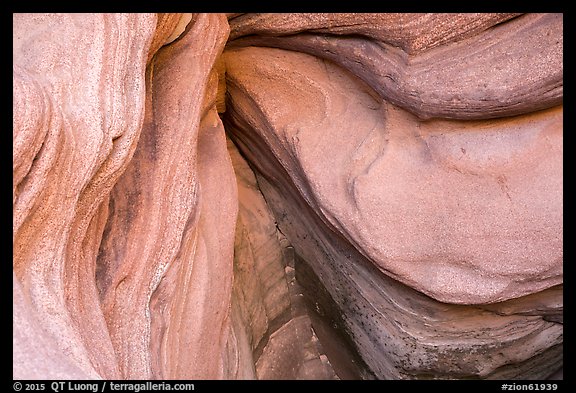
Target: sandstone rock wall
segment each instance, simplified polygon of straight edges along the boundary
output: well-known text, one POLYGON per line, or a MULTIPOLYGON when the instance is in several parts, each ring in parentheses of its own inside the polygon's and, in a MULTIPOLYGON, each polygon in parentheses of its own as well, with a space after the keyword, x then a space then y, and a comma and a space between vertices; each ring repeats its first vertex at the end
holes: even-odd
MULTIPOLYGON (((163 48, 182 16, 128 15, 14 15, 14 273, 25 294, 24 300, 42 322, 41 329, 27 329, 14 336, 16 351, 30 352, 24 343, 46 335, 54 339, 61 352, 83 371, 85 377, 145 379, 150 378, 218 378, 223 376, 223 354, 229 327, 228 309, 231 295, 234 230, 237 208, 236 181, 226 148, 224 130, 215 108, 217 76, 213 68, 228 36, 228 24, 222 15, 195 15, 182 38, 163 48)), ((15 364, 14 378, 40 376, 25 363, 15 364)))
POLYGON ((557 14, 13 14, 13 378, 18 379, 456 379, 461 378, 544 379, 562 367, 563 319, 563 16, 557 14))

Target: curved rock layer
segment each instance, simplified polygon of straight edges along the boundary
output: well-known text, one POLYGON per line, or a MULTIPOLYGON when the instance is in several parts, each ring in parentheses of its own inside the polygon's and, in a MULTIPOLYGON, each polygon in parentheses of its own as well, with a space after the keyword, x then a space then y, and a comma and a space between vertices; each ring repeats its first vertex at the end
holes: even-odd
MULTIPOLYGON (((227 110, 232 120, 250 127, 254 135, 240 137, 246 150, 259 151, 261 156, 275 157, 287 172, 298 191, 329 228, 340 233, 385 273, 441 301, 468 304, 496 302, 536 292, 562 282, 562 108, 522 117, 483 123, 436 121, 422 124, 408 113, 371 95, 366 87, 334 65, 312 56, 275 49, 253 48, 227 52, 225 56, 231 109, 227 110), (291 107, 279 104, 292 99, 291 107)), ((246 151, 252 162, 266 161, 246 151)))
POLYGON ((485 123, 434 122, 422 125, 404 111, 372 97, 364 86, 333 65, 307 55, 273 49, 251 48, 225 53, 229 98, 226 127, 258 172, 260 186, 282 230, 330 294, 344 328, 352 338, 362 358, 378 378, 544 378, 561 365, 562 326, 536 316, 497 315, 472 306, 456 306, 438 302, 390 279, 388 275, 444 302, 465 304, 492 303, 533 293, 561 283, 562 195, 551 196, 550 189, 561 189, 561 179, 552 176, 561 166, 561 108, 519 119, 485 123), (532 213, 545 206, 558 206, 558 212, 544 211, 539 225, 532 213), (532 167, 527 163, 536 156, 543 158, 532 167), (291 95, 293 107, 281 106, 291 95), (535 247, 528 257, 525 250, 535 247))
MULTIPOLYGON (((34 350, 29 344, 47 335, 79 371, 70 372, 68 377, 97 378, 221 378, 224 373, 222 358, 229 327, 228 309, 231 295, 234 228, 237 207, 236 180, 226 149, 224 131, 215 107, 218 77, 212 70, 229 33, 224 15, 195 15, 180 39, 165 47, 184 16, 126 15, 14 15, 14 268, 16 279, 24 290, 28 310, 41 322, 41 329, 25 329, 35 323, 32 319, 14 335, 14 346, 24 353, 34 350)), ((15 354, 14 378, 46 377, 32 369, 15 354)))
POLYGON ((333 61, 364 81, 384 99, 411 112, 421 119, 439 118, 468 119, 483 119, 517 115, 551 107, 562 103, 563 91, 563 14, 529 14, 501 24, 509 15, 495 15, 477 14, 457 15, 393 14, 380 19, 382 24, 369 24, 373 27, 367 30, 364 24, 356 25, 345 17, 327 17, 338 26, 350 22, 343 30, 349 35, 343 36, 325 33, 326 18, 295 15, 276 14, 267 17, 270 22, 251 29, 251 17, 231 19, 231 27, 235 40, 229 43, 229 47, 246 46, 268 46, 308 53, 333 61), (315 29, 309 25, 318 18, 322 23, 317 24, 322 33, 312 33, 315 29), (388 23, 399 27, 391 29, 383 27, 388 23), (281 28, 293 23, 295 30, 281 28), (278 36, 279 30, 284 34, 296 33, 288 36, 278 36), (280 27, 272 27, 278 20, 280 27))
POLYGON ((559 14, 13 14, 13 379, 529 379, 562 378, 563 308, 563 121, 563 16, 559 14))
POLYGON ((458 41, 475 35, 495 25, 520 15, 508 13, 493 14, 489 13, 480 14, 476 13, 448 14, 414 13, 389 13, 385 14, 369 13, 268 13, 255 14, 251 13, 229 16, 231 30, 229 40, 232 41, 243 36, 253 35, 266 36, 279 36, 284 37, 308 31, 318 33, 345 37, 349 35, 357 35, 383 42, 402 49, 409 54, 416 54, 440 45, 458 41))
POLYGON ((233 228, 236 217, 236 192, 232 166, 226 152, 224 131, 214 106, 217 76, 210 72, 226 38, 226 25, 218 16, 200 16, 184 37, 159 51, 153 59, 148 72, 154 76, 150 82, 149 107, 137 149, 128 167, 111 192, 108 219, 99 252, 97 277, 104 312, 123 373, 132 379, 163 378, 196 378, 202 375, 212 378, 221 377, 221 352, 227 332, 227 315, 223 312, 214 314, 208 310, 223 310, 229 302, 232 280, 231 263, 233 240, 233 228), (211 178, 218 178, 226 193, 221 193, 211 178), (198 352, 177 350, 187 346, 199 348, 198 352))
MULTIPOLYGON (((146 91, 144 74, 148 49, 154 34, 156 17, 152 15, 122 15, 36 14, 30 15, 14 14, 14 53, 13 188, 13 271, 25 290, 26 298, 42 325, 42 330, 22 332, 33 341, 36 334, 52 336, 60 349, 88 377, 119 377, 113 349, 99 305, 94 273, 99 240, 105 220, 102 209, 108 194, 133 154, 143 121, 146 91)), ((16 367, 15 377, 26 377, 26 366, 16 367)))

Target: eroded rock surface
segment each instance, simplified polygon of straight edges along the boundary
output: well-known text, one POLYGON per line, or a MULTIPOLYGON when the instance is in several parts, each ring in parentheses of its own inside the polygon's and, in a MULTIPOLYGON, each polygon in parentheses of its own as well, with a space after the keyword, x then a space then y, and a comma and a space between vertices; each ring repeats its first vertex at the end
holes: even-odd
POLYGON ((488 15, 482 14, 456 15, 394 14, 381 18, 371 16, 363 23, 356 24, 344 16, 318 17, 314 15, 292 15, 275 14, 265 16, 269 23, 257 25, 258 18, 235 18, 231 20, 232 37, 239 37, 231 42, 230 46, 270 46, 308 53, 333 61, 363 80, 384 99, 413 113, 421 119, 437 118, 482 119, 515 115, 551 107, 562 103, 563 89, 563 14, 526 14, 506 23, 499 24, 511 15, 488 15), (327 19, 337 26, 345 26, 346 37, 326 33, 327 19), (373 18, 380 20, 380 24, 367 22, 373 18), (296 29, 281 28, 292 23, 296 29), (397 28, 385 28, 389 23, 397 28), (318 26, 320 33, 314 33, 318 26), (280 20, 279 27, 274 23, 280 20), (296 33, 286 36, 278 35, 296 33))
POLYGON ((304 260, 309 262, 343 314, 344 327, 354 339, 360 353, 378 378, 461 377, 509 378, 544 377, 559 367, 563 326, 534 317, 492 315, 477 308, 445 305, 389 279, 388 275, 446 303, 472 304, 492 303, 534 293, 561 282, 562 195, 548 192, 561 186, 561 108, 520 119, 505 119, 488 125, 480 123, 430 122, 423 125, 401 109, 371 97, 363 85, 333 65, 308 55, 274 49, 253 48, 228 52, 225 56, 229 81, 228 129, 251 162, 258 168, 260 186, 278 220, 278 225, 304 260), (533 364, 543 358, 558 359, 536 375, 533 364), (556 213, 545 210, 539 223, 533 212, 544 206, 557 206, 556 213), (534 167, 527 164, 527 157, 543 157, 534 167), (277 104, 288 100, 297 97, 291 109, 277 104), (550 149, 555 153, 534 153, 537 148, 550 149), (508 370, 507 363, 519 362, 514 370, 508 370), (291 117, 295 105, 299 117, 291 117), (532 349, 518 354, 519 347, 532 349))
MULTIPOLYGON (((562 108, 523 117, 482 123, 439 121, 421 123, 403 110, 371 96, 364 86, 334 65, 304 54, 273 49, 254 48, 228 52, 226 57, 232 121, 244 127, 244 133, 233 133, 253 161, 268 162, 257 155, 277 159, 300 194, 329 227, 340 233, 387 274, 441 301, 467 304, 496 302, 539 291, 562 282, 562 108), (292 97, 296 102, 290 107, 277 104, 288 101, 292 97), (293 107, 297 108, 298 117, 293 117, 293 107)), ((269 174, 260 163, 261 172, 269 174)))
MULTIPOLYGON (((237 202, 234 173, 226 149, 224 131, 215 107, 218 77, 212 69, 227 40, 228 26, 223 15, 197 15, 181 39, 161 49, 183 16, 130 15, 14 15, 14 271, 43 330, 30 329, 14 335, 14 346, 26 346, 24 338, 33 343, 36 336, 50 335, 64 355, 90 378, 221 378, 224 374, 222 355, 226 343, 232 280, 232 261, 237 202), (150 58, 151 44, 158 51, 150 58)), ((15 360, 14 378, 24 378, 28 365, 15 360)))
MULTIPOLYGON (((152 15, 14 14, 13 51, 14 56, 13 183, 13 263, 15 275, 24 290, 26 300, 41 324, 42 330, 21 331, 33 342, 36 335, 46 334, 52 337, 61 351, 88 377, 119 378, 120 374, 100 306, 94 275, 99 242, 105 220, 102 210, 106 204, 106 198, 134 152, 143 121, 146 92, 144 77, 149 46, 154 35, 156 17, 152 15)), ((14 378, 21 378, 26 371, 26 363, 14 366, 14 378)), ((17 341, 14 346, 24 345, 17 341)))
POLYGON ((557 14, 13 14, 13 378, 18 379, 517 379, 562 378, 563 308, 563 60, 563 16, 557 14))
MULTIPOLYGON (((561 15, 526 15, 494 28, 446 41, 449 45, 414 48, 404 45, 401 52, 387 46, 394 37, 367 31, 364 27, 319 15, 274 15, 269 18, 248 15, 231 18, 232 41, 225 56, 228 83, 227 130, 257 170, 260 187, 284 232, 302 258, 301 281, 309 283, 309 303, 341 330, 347 331, 368 368, 381 378, 545 378, 561 366, 562 321, 562 117, 561 96, 545 104, 546 96, 532 96, 539 103, 522 107, 499 102, 495 112, 484 95, 479 106, 469 101, 455 115, 442 103, 440 112, 426 112, 427 102, 413 106, 403 99, 401 89, 387 88, 400 78, 388 74, 397 71, 404 87, 419 78, 414 71, 419 63, 427 68, 426 81, 415 83, 411 100, 447 93, 452 85, 463 81, 458 72, 475 82, 488 78, 510 96, 515 88, 522 90, 523 104, 529 104, 528 92, 541 83, 561 84, 561 71, 554 79, 543 75, 521 87, 527 80, 512 81, 511 75, 520 75, 521 60, 507 63, 512 69, 499 73, 500 61, 495 58, 466 66, 464 42, 474 55, 498 54, 501 48, 514 59, 524 58, 509 49, 519 41, 510 38, 517 35, 537 46, 542 35, 528 32, 537 26, 563 25, 561 15), (327 36, 325 28, 331 24, 366 37, 339 37, 341 30, 327 36), (489 119, 504 116, 497 120, 468 121, 440 119, 421 121, 429 117, 489 119), (328 295, 318 301, 318 285, 323 284, 328 295), (463 66, 460 72, 446 65, 451 61, 463 66), (432 297, 414 294, 400 282, 432 297), (430 70, 438 65, 443 77, 430 70), (241 49, 245 44, 263 47, 241 49), (442 61, 431 60, 441 53, 442 61), (263 48, 286 48, 290 51, 263 48)), ((558 35, 544 47, 562 49, 558 35)), ((471 94, 486 94, 486 86, 476 85, 471 94)), ((543 68, 527 59, 526 67, 543 68)), ((456 90, 468 94, 464 83, 456 90)))

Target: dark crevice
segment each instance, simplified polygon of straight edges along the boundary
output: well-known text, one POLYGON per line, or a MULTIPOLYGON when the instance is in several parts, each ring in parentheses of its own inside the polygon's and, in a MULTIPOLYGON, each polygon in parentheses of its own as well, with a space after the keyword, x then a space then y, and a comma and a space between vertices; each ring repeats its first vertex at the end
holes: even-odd
POLYGON ((343 380, 358 380, 375 379, 374 375, 359 354, 354 341, 346 331, 345 323, 342 317, 341 311, 322 282, 306 261, 296 254, 295 261, 296 280, 303 288, 304 299, 315 331, 324 350, 338 377, 343 380))

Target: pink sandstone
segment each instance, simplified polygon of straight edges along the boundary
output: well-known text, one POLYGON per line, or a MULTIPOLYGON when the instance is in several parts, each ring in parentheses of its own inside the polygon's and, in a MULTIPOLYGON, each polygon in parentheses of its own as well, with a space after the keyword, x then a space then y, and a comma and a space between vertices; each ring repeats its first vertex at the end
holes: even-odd
POLYGON ((189 14, 13 14, 13 379, 542 379, 563 377, 563 14, 189 14))

